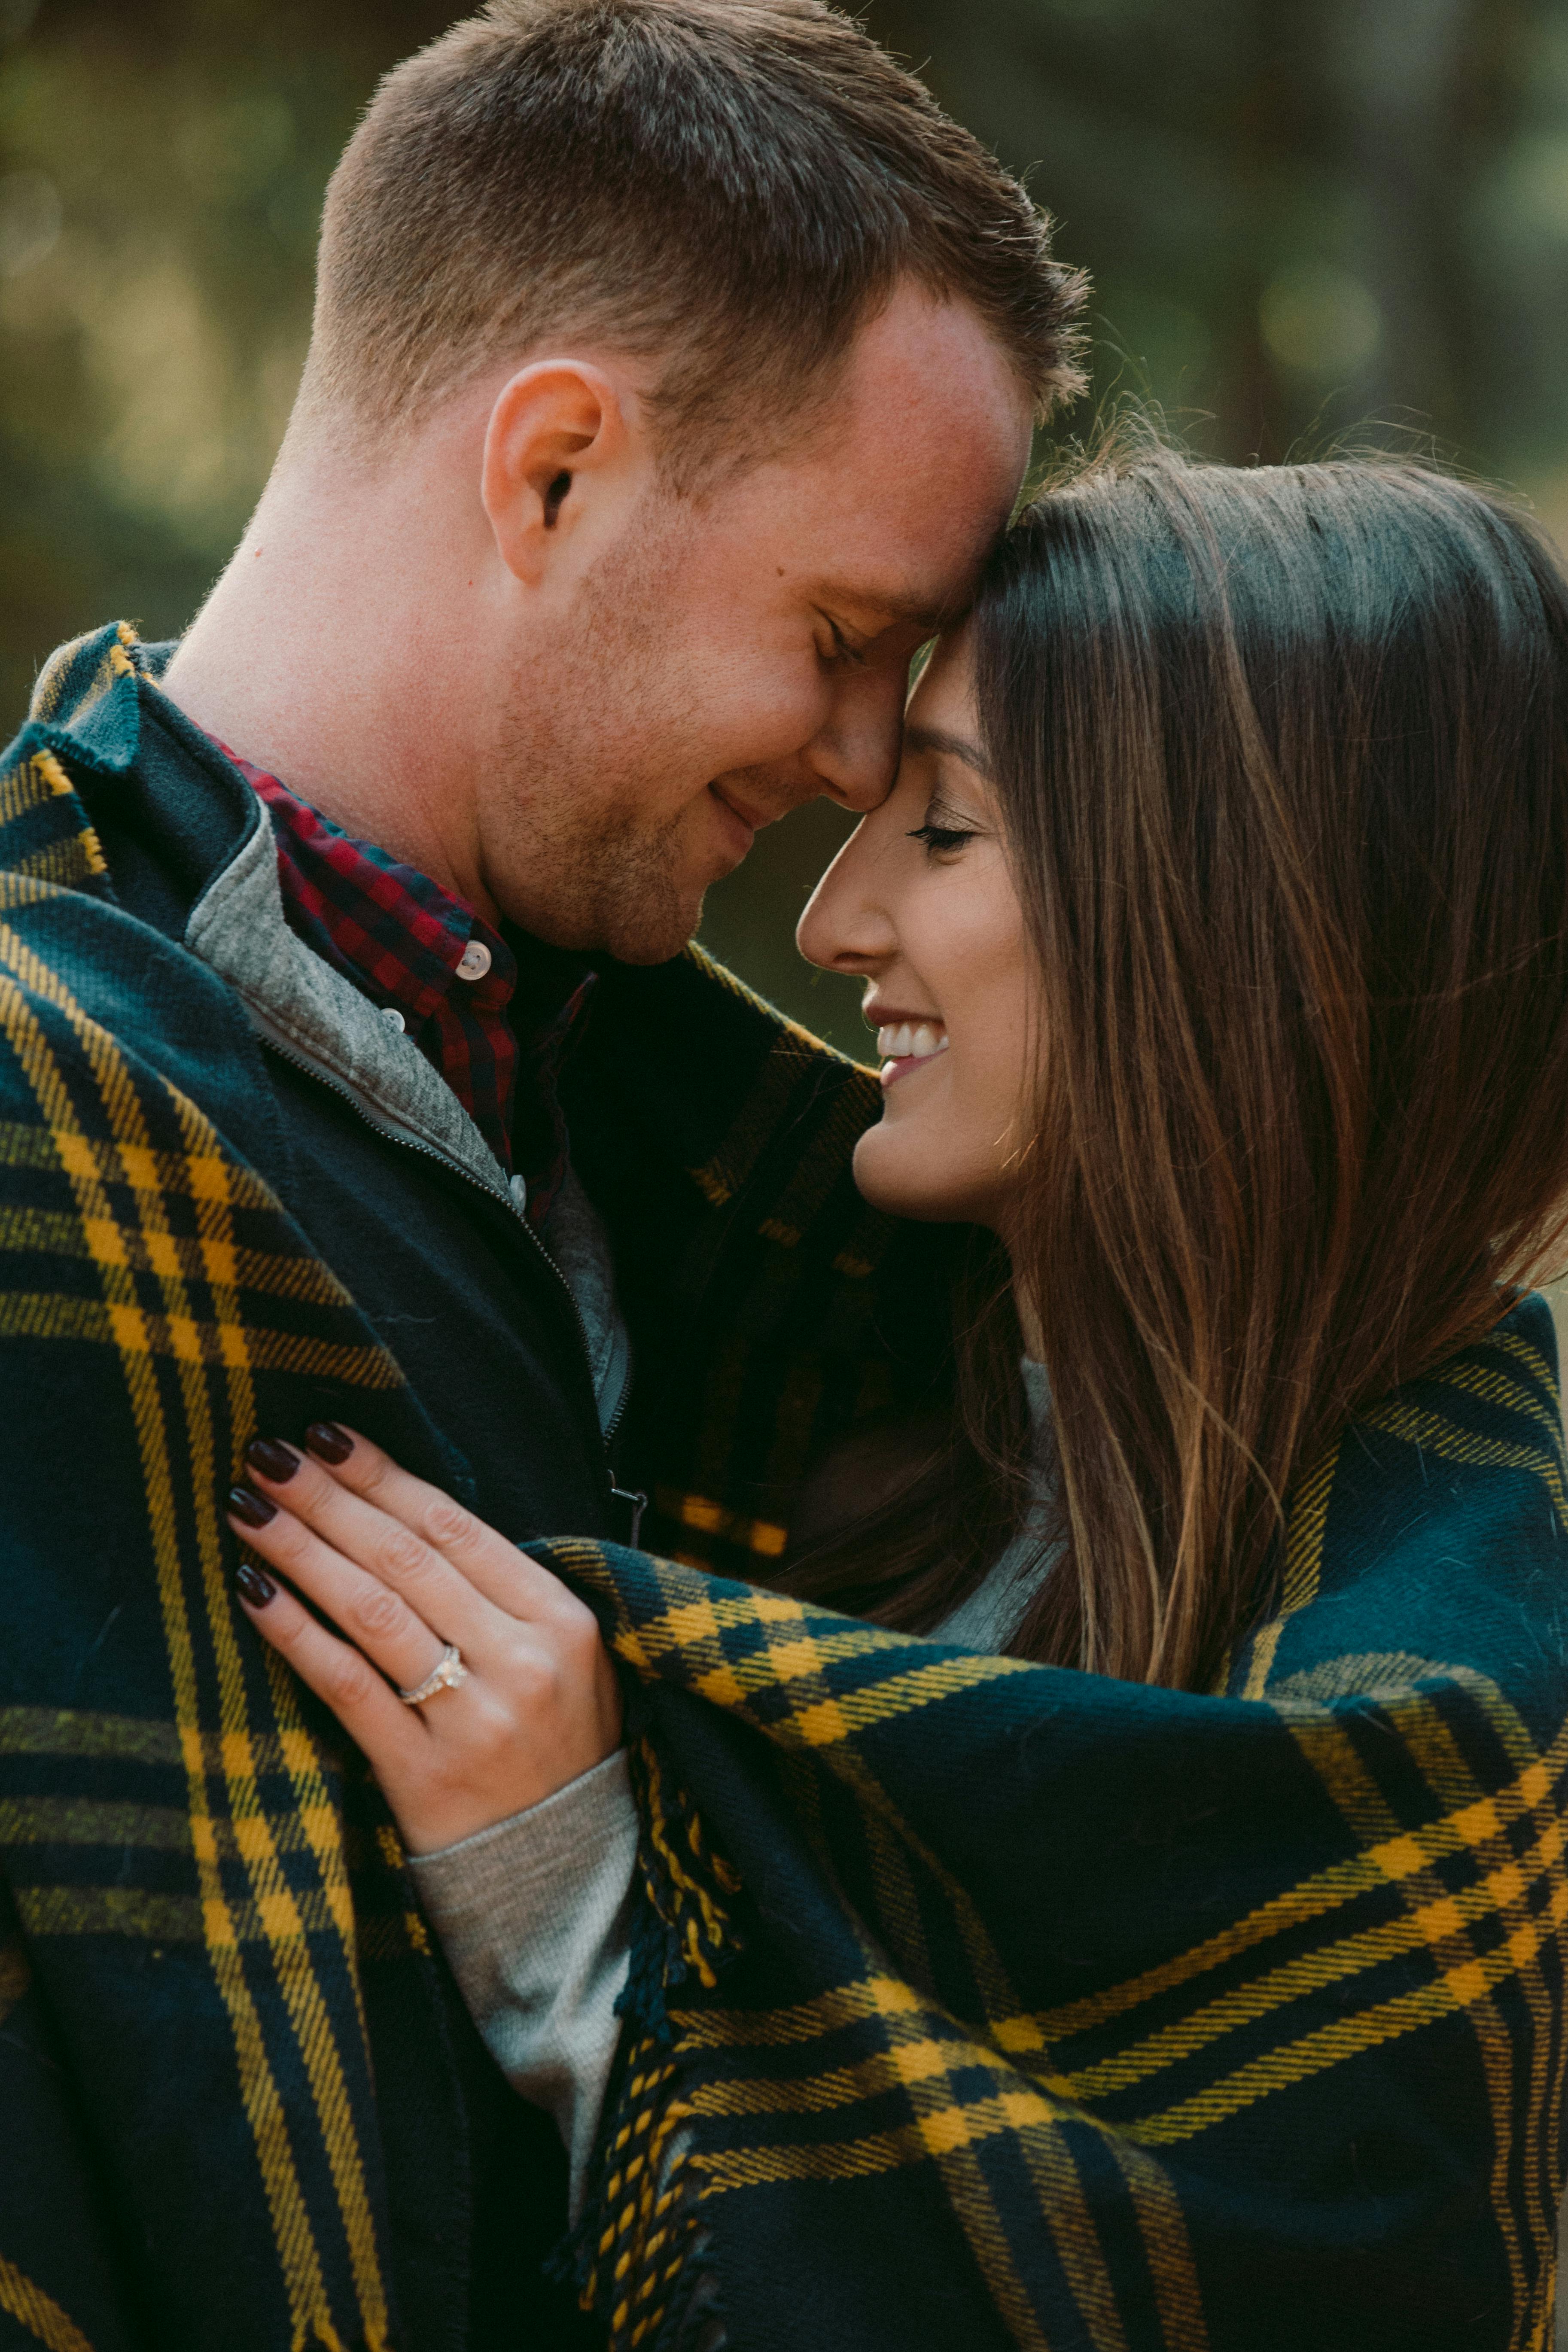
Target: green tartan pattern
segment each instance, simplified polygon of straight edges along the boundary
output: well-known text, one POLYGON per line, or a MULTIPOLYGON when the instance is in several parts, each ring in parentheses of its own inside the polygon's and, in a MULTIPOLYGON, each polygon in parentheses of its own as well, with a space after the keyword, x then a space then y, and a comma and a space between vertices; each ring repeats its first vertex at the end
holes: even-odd
MULTIPOLYGON (((1556 1543, 1564 1530, 1564 1452, 1545 1311, 1533 1301, 1479 1345, 1353 1424, 1296 1500, 1279 1612, 1255 1633, 1212 1699, 1144 1690, 915 1641, 675 1562, 566 1542, 540 1554, 596 1598, 616 1651, 655 1698, 681 1693, 747 1730, 726 1753, 745 1758, 754 1815, 700 1778, 692 1792, 765 1845, 793 1825, 838 1927, 787 1969, 759 1961, 739 1870, 712 1863, 695 1821, 684 1883, 695 1963, 637 2045, 609 2134, 585 2275, 619 2347, 679 2340, 686 2266, 711 2242, 731 2294, 764 2201, 795 2218, 803 2260, 855 2261, 854 2186, 889 2176, 924 2175, 972 2263, 973 2315, 950 2337, 912 2305, 864 2342, 989 2342, 1189 2352, 1261 2340, 1214 2311, 1226 2175, 1257 2127, 1260 2172, 1281 2140, 1324 2132, 1317 2084, 1447 2066, 1474 2095, 1463 2132, 1508 2315, 1485 2335, 1422 2339, 1545 2347, 1551 2339, 1563 2082, 1563 1999, 1568 1934, 1563 1802, 1568 1745, 1561 1640, 1545 1688, 1522 1707, 1463 1639, 1445 1663, 1410 1654, 1373 1557, 1358 1549, 1368 1514, 1416 1496, 1436 1459, 1481 1481, 1497 1467, 1520 1474, 1516 1503, 1556 1543), (996 1899, 1004 1871, 1028 1867, 971 1819, 956 1837, 932 1787, 932 1758, 975 1788, 1014 1773, 1031 1722, 1042 1727, 1036 1776, 1050 1802, 1052 1723, 1098 1759, 1099 1825, 1109 1846, 1140 1789, 1121 1759, 1134 1738, 1173 1786, 1234 1745, 1238 1772, 1265 1757, 1300 1788, 1301 1822, 1280 1821, 1278 1853, 1237 1846, 1233 1880, 1253 1896, 1189 1943, 1154 1909, 1127 1917, 1121 1947, 1142 1964, 1091 1971, 1070 1995, 996 1899)), ((1328 2344, 1367 2341, 1352 2309, 1328 2344)), ((1084 1877, 1064 1897, 1095 1903, 1084 1877)))
MULTIPOLYGON (((736 2352, 777 2341, 763 2294, 826 2343, 814 2302, 868 2283, 855 2344, 1253 2352, 1249 2214, 1268 2240, 1274 2343, 1397 2343, 1375 2305, 1379 2265, 1413 2302, 1448 2242, 1487 2307, 1469 2333, 1429 2327, 1422 2348, 1548 2341, 1563 2074, 1562 1454, 1548 1320, 1538 1304, 1355 1424, 1297 1496, 1280 1607, 1209 1697, 1143 1690, 915 1643, 733 1580, 777 1556, 799 1467, 868 1410, 941 1392, 942 1247, 866 1210, 847 1165, 877 1088, 694 955, 662 973, 614 976, 604 1065, 626 1081, 583 1162, 606 1202, 648 1381, 633 1434, 662 1475, 655 1539, 684 1563, 565 1539, 541 1551, 591 1592, 643 1697, 644 1886, 627 2039, 585 2253, 588 2290, 619 2345, 700 2340, 702 2281, 718 2279, 736 2352), (1381 2164, 1374 2118, 1389 2116, 1415 2184, 1369 2251, 1345 2234, 1344 2163, 1381 2164), (941 2327, 877 2266, 890 2225, 911 2283, 933 2263, 954 2300, 941 2327), (1334 2219, 1333 2266, 1362 2298, 1325 2321, 1309 2211, 1334 2219)), ((226 991, 120 915, 69 771, 123 772, 135 758, 134 641, 112 629, 58 656, 0 774, 0 1337, 7 1375, 8 1633, 0 1696, 0 2099, 37 2166, 0 2188, 0 2341, 114 2352, 141 2341, 117 2251, 141 2232, 166 2342, 389 2350, 388 2210, 367 2013, 416 2052, 432 2042, 428 1948, 385 1814, 229 1599, 218 1498, 252 1434, 337 1411, 434 1475, 439 1451, 390 1358, 243 1155, 246 1104, 221 1094, 226 991), (102 1628, 93 1567, 106 1550, 136 1565, 122 1684, 93 1675, 102 1628)), ((417 2129, 441 2096, 439 2047, 406 2110, 417 2129)))
MULTIPOLYGON (((110 783, 135 769, 140 718, 138 644, 123 625, 61 649, 40 680, 29 722, 0 764, 0 1360, 5 1377, 6 1643, 0 1682, 0 2100, 36 2170, 0 2188, 0 2340, 129 2351, 145 2281, 153 2281, 163 2341, 376 2352, 401 2343, 390 2284, 386 2133, 422 2142, 449 2128, 436 1969, 396 1836, 363 1768, 245 1622, 230 1591, 221 1497, 255 1433, 348 1417, 437 1480, 443 1447, 369 1325, 245 1156, 246 1079, 228 1076, 226 1039, 249 1034, 227 991, 192 959, 120 914, 102 849, 70 779, 87 769, 110 783), (371 2053, 397 2046, 404 2079, 395 2101, 376 2100, 371 2053), (92 1569, 103 1558, 137 1606, 104 1620, 92 1569), (127 1664, 97 1674, 106 1621, 127 1664)), ((777 1546, 755 1496, 780 1493, 810 1449, 899 1387, 877 1329, 872 1263, 890 1236, 854 1196, 847 1155, 868 1115, 864 1074, 786 1024, 696 950, 670 971, 616 977, 621 1015, 645 1024, 655 1045, 634 1057, 646 1097, 611 1108, 603 1176, 624 1184, 616 1243, 674 1286, 647 1307, 637 1337, 647 1360, 687 1348, 681 1377, 702 1411, 676 1414, 669 1387, 649 1382, 648 1441, 667 1444, 676 1512, 702 1519, 702 1475, 722 1541, 745 1557, 777 1546), (757 1252, 737 1268, 716 1243, 742 1194, 757 1252), (668 1222, 643 1210, 650 1152, 668 1174, 668 1222), (705 1088, 704 1025, 722 1032, 726 1088, 705 1088), (744 1139, 744 1174, 731 1150, 731 1193, 715 1177, 721 1138, 744 1139), (646 1125, 647 1150, 625 1149, 631 1118, 646 1125)), ((941 1378, 940 1346, 918 1376, 941 1378)))
MULTIPOLYGON (((48 1343, 45 1375, 81 1399, 104 1397, 132 1442, 164 1649, 165 1709, 156 1717, 17 1703, 0 1711, 0 1749, 39 1790, 0 1799, 16 1927, 3 1965, 8 2032, 47 2044, 29 1956, 69 1941, 194 1948, 227 2022, 236 2084, 261 2189, 290 2344, 330 2347, 386 2340, 383 2259, 361 2140, 368 2118, 358 2011, 361 1954, 342 1804, 291 1679, 265 1663, 230 1594, 221 1497, 258 1426, 258 1375, 306 1375, 359 1392, 396 1387, 398 1368, 367 1333, 342 1286, 195 1103, 84 1011, 66 970, 16 918, 99 883, 104 860, 55 751, 35 726, 0 782, 0 1342, 48 1343), (332 2014, 324 1979, 353 1991, 332 2014), (308 2104, 283 2086, 303 2077, 308 2104)), ((36 720, 70 705, 79 728, 132 673, 123 630, 59 657, 39 687, 36 720)), ((53 2296, 15 2259, 0 2263, 0 2308, 47 2346, 87 2344, 68 2312, 71 2262, 48 2249, 53 2296)))

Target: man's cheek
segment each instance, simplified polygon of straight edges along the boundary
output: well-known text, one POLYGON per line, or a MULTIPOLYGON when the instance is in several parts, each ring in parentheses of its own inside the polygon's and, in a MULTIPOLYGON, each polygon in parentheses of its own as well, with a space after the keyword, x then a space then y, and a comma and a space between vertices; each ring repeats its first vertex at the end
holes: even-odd
MULTIPOLYGON (((754 774, 789 761, 823 731, 832 714, 831 685, 815 654, 805 660, 799 658, 727 665, 722 695, 714 694, 699 706, 694 724, 710 752, 708 773, 718 778, 728 772, 754 774)), ((689 741, 692 740, 692 705, 684 715, 689 741)))

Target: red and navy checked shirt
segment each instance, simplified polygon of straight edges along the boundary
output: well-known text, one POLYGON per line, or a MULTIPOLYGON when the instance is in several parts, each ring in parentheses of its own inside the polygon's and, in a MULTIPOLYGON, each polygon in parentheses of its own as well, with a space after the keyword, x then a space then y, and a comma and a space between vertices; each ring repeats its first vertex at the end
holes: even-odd
POLYGON ((542 1225, 565 1176, 567 1139, 556 1096, 555 1077, 590 983, 582 983, 565 1004, 521 1037, 515 1024, 520 966, 507 940, 436 882, 370 843, 353 838, 270 775, 221 747, 265 802, 273 820, 285 916, 298 937, 385 1010, 396 1013, 405 1031, 457 1094, 505 1171, 524 1175, 530 1222, 542 1225))

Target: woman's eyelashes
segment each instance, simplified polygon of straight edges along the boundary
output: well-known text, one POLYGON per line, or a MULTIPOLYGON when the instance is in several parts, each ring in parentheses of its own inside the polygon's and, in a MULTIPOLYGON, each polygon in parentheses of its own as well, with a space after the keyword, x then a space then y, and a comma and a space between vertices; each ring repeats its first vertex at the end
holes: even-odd
POLYGON ((964 822, 958 813, 934 801, 928 807, 925 819, 921 825, 911 830, 907 837, 924 843, 930 855, 938 857, 951 855, 962 849, 979 828, 964 822))

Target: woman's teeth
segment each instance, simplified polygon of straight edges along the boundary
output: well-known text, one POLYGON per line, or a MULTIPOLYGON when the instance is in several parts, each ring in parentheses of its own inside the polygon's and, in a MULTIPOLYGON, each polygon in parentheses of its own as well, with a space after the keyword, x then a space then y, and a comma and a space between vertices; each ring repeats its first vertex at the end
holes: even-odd
POLYGON ((877 1035, 877 1052, 882 1060, 923 1059, 947 1049, 949 1042, 945 1028, 922 1023, 916 1024, 907 1023, 881 1027, 877 1035))

